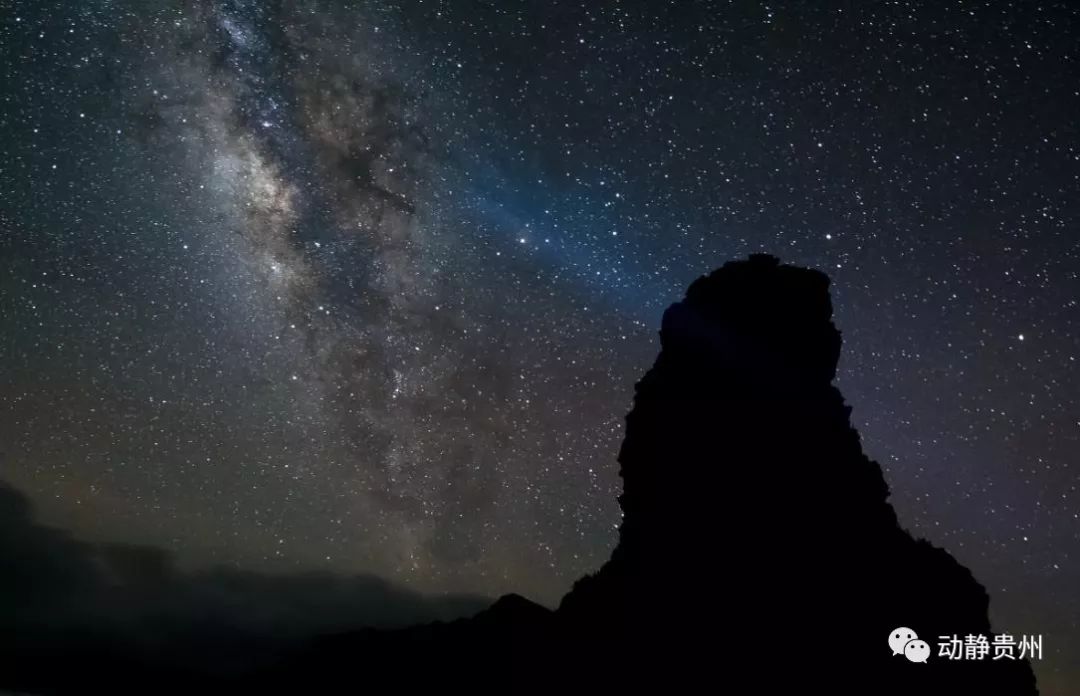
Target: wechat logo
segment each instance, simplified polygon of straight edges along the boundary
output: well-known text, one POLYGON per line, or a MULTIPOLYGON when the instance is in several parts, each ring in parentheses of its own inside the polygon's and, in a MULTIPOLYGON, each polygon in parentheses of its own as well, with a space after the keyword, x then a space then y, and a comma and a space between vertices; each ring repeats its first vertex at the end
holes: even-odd
POLYGON ((904 655, 909 661, 926 663, 931 651, 929 645, 924 641, 919 639, 915 631, 904 627, 900 627, 891 632, 888 640, 893 656, 904 655))

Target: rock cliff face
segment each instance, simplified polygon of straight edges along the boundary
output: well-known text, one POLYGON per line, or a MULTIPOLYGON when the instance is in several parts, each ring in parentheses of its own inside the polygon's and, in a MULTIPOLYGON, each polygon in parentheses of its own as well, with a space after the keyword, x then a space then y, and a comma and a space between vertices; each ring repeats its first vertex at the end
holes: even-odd
POLYGON ((628 657, 623 668, 649 678, 718 674, 722 684, 738 673, 766 692, 788 693, 813 687, 831 693, 1037 693, 1028 663, 1004 661, 950 661, 936 654, 939 635, 990 634, 987 591, 948 553, 910 535, 899 526, 880 467, 863 453, 841 393, 832 385, 842 340, 834 325, 826 275, 782 264, 770 256, 731 263, 692 284, 684 300, 666 310, 661 331, 662 352, 639 384, 619 459, 625 489, 620 499, 624 515, 618 546, 602 570, 579 581, 559 607, 560 622, 628 657), (899 626, 913 629, 933 650, 926 664, 915 664, 888 649, 888 635, 899 626))

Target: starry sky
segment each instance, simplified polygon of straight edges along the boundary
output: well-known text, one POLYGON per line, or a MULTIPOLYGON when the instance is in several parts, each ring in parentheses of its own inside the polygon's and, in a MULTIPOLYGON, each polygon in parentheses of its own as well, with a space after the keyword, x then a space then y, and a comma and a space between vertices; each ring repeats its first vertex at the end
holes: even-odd
POLYGON ((266 572, 373 573, 423 592, 521 593, 549 604, 608 557, 619 522, 616 454, 634 382, 654 359, 659 316, 694 278, 735 257, 762 251, 829 272, 844 346, 839 378, 868 453, 883 465, 902 523, 952 552, 988 587, 997 630, 1045 634, 1046 660, 1035 666, 1046 693, 1063 693, 1080 646, 1080 337, 1080 141, 1080 11, 1066 2, 659 2, 110 0, 70 3, 0 0, 0 318, 0 476, 32 497, 41 518, 85 538, 160 545, 189 567, 225 564, 266 572))

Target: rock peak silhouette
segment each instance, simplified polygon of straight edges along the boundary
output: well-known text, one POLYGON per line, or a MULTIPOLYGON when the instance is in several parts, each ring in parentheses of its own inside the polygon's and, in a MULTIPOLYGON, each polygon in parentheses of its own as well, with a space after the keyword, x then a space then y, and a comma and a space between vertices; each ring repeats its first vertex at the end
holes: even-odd
POLYGON ((1029 664, 1015 661, 950 661, 935 654, 940 635, 990 634, 987 591, 948 553, 910 535, 899 525, 880 466, 865 456, 842 396, 833 384, 842 340, 833 322, 828 277, 821 272, 784 265, 772 256, 757 255, 728 264, 691 284, 684 299, 665 311, 661 331, 661 352, 651 370, 638 383, 619 458, 624 487, 620 500, 624 516, 616 549, 601 571, 578 582, 559 607, 564 622, 624 656, 634 674, 628 681, 685 679, 691 684, 713 672, 747 674, 772 693, 818 688, 831 693, 1037 693, 1029 664), (935 650, 925 664, 915 664, 889 650, 887 638, 897 627, 910 627, 935 650))

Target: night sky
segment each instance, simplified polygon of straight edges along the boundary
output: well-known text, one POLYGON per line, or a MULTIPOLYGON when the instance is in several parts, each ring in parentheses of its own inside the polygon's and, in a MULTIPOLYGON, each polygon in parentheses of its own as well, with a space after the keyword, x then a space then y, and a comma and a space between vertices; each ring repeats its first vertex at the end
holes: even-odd
POLYGON ((0 319, 0 476, 31 496, 43 520, 86 538, 161 545, 190 567, 226 564, 267 572, 373 573, 424 592, 520 593, 553 605, 575 579, 607 559, 619 526, 617 452, 634 383, 656 356, 659 317, 693 279, 730 259, 761 251, 828 272, 844 341, 839 381, 867 450, 884 467, 902 523, 953 553, 989 589, 996 630, 1044 635, 1045 661, 1035 666, 1046 693, 1065 693, 1065 665, 1080 655, 1080 141, 1080 10, 1070 3, 878 2, 437 2, 80 0, 76 3, 0 0, 0 319))

